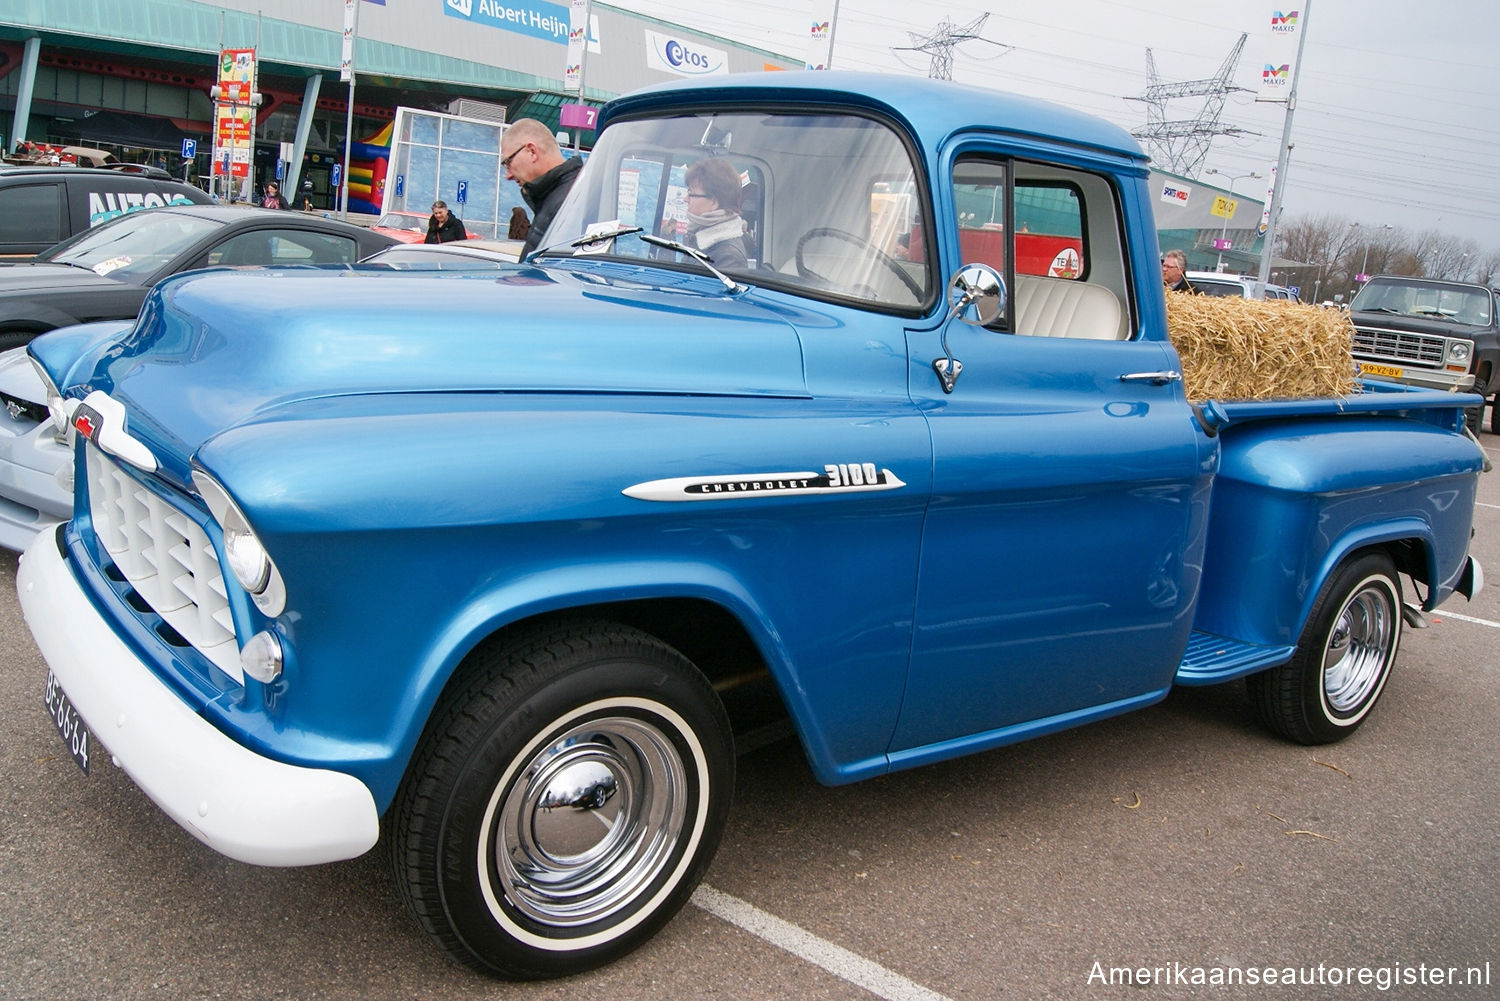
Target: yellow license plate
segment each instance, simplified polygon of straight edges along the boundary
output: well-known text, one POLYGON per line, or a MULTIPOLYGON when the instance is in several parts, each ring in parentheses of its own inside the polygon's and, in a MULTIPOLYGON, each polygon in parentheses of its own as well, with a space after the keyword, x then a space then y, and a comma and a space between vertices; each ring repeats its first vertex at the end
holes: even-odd
POLYGON ((1403 374, 1403 368, 1385 365, 1359 362, 1360 373, 1384 376, 1392 378, 1400 378, 1403 374))

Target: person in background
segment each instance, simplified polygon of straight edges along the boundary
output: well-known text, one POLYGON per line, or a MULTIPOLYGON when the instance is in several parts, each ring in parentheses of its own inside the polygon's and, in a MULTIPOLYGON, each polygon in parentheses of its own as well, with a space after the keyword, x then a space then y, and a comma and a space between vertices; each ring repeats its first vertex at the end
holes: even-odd
POLYGON ((512 211, 508 231, 508 238, 515 240, 525 240, 531 227, 529 220, 523 207, 515 206, 512 211))
POLYGON ((508 126, 501 138, 501 162, 506 178, 518 182, 523 198, 532 211, 532 219, 521 254, 523 259, 539 246, 551 221, 567 195, 582 165, 581 158, 564 159, 555 137, 546 125, 534 119, 522 118, 508 126))
POLYGON ((1186 276, 1186 257, 1183 251, 1174 249, 1168 251, 1163 255, 1161 263, 1163 282, 1167 291, 1184 292, 1191 294, 1198 294, 1199 290, 1190 283, 1186 276))
POLYGON ((739 210, 741 188, 739 172, 724 158, 708 158, 692 164, 686 171, 688 225, 682 241, 705 252, 715 266, 721 269, 742 269, 748 266, 744 238, 746 227, 739 210))
POLYGON ((280 192, 278 183, 274 181, 267 183, 261 205, 265 208, 286 210, 290 207, 280 192))
POLYGON ((424 243, 433 244, 465 240, 467 233, 461 221, 450 212, 445 202, 439 199, 433 203, 424 243))

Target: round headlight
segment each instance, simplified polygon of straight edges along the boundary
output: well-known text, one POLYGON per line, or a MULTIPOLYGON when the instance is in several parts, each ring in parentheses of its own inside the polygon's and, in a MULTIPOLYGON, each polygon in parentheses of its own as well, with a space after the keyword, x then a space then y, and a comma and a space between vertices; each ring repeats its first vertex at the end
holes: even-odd
POLYGON ((260 542, 249 528, 224 526, 224 548, 226 560, 233 574, 244 589, 252 595, 264 593, 270 579, 271 565, 269 556, 260 542))
POLYGON ((1471 353, 1471 343, 1467 341, 1455 341, 1450 343, 1448 354, 1448 359, 1450 362, 1466 364, 1469 360, 1471 353))

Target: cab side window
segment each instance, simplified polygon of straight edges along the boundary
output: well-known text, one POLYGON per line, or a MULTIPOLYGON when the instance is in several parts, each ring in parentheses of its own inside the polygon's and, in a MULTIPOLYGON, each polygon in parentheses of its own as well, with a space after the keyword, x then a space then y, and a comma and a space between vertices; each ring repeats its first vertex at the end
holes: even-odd
POLYGON ((1130 336, 1128 271, 1116 189, 1109 178, 1079 170, 1003 157, 968 156, 956 161, 952 180, 961 263, 989 265, 1002 275, 1008 287, 1007 308, 993 326, 1021 335, 1079 339, 1120 340, 1130 336))

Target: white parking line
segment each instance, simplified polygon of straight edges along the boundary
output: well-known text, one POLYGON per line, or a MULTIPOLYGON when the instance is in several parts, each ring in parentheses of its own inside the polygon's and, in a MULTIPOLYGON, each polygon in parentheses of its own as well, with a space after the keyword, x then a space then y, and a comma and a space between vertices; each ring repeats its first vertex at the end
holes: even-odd
POLYGON ((1482 507, 1496 509, 1500 509, 1500 505, 1481 502, 1476 502, 1476 507, 1482 507))
POLYGON ((1500 622, 1497 622, 1446 611, 1438 610, 1432 613, 1434 618, 1443 619, 1453 619, 1494 628, 1500 629, 1500 622))
POLYGON ((945 996, 923 987, 875 963, 759 909, 748 903, 704 884, 698 887, 691 899, 696 906, 766 941, 888 1001, 950 1001, 945 996))

